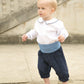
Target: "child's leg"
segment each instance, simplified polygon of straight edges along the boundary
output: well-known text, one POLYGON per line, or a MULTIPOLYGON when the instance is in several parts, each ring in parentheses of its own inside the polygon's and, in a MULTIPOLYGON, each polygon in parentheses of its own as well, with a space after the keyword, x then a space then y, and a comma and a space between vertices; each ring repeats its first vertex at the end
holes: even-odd
POLYGON ((44 80, 45 84, 50 84, 49 78, 50 74, 51 66, 49 66, 49 65, 45 60, 46 55, 44 54, 40 51, 38 53, 39 57, 38 55, 38 67, 39 73, 42 79, 44 80))
MULTIPOLYGON (((69 76, 68 69, 65 57, 64 58, 64 54, 62 49, 61 47, 58 54, 57 52, 58 60, 56 56, 56 59, 57 62, 58 68, 57 72, 56 72, 59 78, 59 79, 62 83, 63 84, 68 84, 69 76)), ((55 70, 57 69, 55 68, 54 68, 55 70)))
POLYGON ((67 84, 68 79, 69 81, 69 76, 67 64, 65 59, 61 46, 60 49, 53 53, 52 52, 52 56, 50 58, 51 67, 53 67, 56 72, 56 74, 57 74, 59 79, 62 83, 60 84, 67 84), (52 61, 51 62, 51 60, 52 60, 52 61))
POLYGON ((64 82, 61 84, 68 84, 68 82, 64 82))
POLYGON ((49 78, 45 78, 43 79, 45 84, 50 84, 50 82, 49 78))

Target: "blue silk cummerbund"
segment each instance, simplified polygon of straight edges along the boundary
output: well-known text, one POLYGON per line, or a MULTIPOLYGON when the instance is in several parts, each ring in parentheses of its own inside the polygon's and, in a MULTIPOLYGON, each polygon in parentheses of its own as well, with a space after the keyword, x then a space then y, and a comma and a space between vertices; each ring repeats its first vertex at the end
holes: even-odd
POLYGON ((44 53, 51 53, 59 49, 61 45, 59 41, 49 44, 42 44, 38 43, 39 46, 41 51, 44 53))

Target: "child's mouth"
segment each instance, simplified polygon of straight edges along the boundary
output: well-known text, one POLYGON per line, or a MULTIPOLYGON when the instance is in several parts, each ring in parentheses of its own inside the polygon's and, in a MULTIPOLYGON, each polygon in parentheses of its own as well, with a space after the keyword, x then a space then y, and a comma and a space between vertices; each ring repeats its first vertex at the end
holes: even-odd
POLYGON ((42 14, 39 15, 42 16, 42 14))

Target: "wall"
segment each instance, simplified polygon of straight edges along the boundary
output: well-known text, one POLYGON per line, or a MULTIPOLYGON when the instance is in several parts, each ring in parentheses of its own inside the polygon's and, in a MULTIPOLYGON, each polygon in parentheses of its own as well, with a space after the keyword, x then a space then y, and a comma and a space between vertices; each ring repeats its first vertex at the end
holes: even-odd
MULTIPOLYGON (((0 0, 0 12, 1 10, 0 15, 0 34, 1 34, 7 31, 10 31, 10 29, 13 29, 17 26, 27 21, 28 21, 33 18, 37 16, 37 10, 36 12, 37 8, 36 5, 36 0, 30 0, 32 1, 26 0, 0 0)), ((17 28, 16 31, 17 33, 17 28)))
MULTIPOLYGON (((7 38, 7 35, 9 39, 11 37, 12 39, 12 36, 15 36, 15 38, 18 36, 20 36, 28 31, 33 28, 35 20, 38 18, 37 15, 36 1, 34 0, 33 0, 29 2, 26 2, 30 0, 25 0, 23 3, 23 0, 2 0, 5 1, 9 1, 9 5, 10 3, 10 1, 15 1, 14 3, 16 6, 16 10, 14 7, 14 10, 12 8, 12 7, 6 9, 10 9, 6 18, 4 18, 4 13, 0 15, 1 16, 3 16, 4 19, 1 20, 0 18, 0 37, 2 38, 2 42, 1 42, 2 44, 3 40, 7 38), (28 5, 25 4, 29 3, 28 4, 28 5), (12 12, 11 12, 12 10, 14 11, 12 12), (20 1, 22 2, 19 2, 20 1), (32 3, 33 2, 35 3, 32 3), (19 4, 16 4, 17 3, 19 4)), ((66 28, 70 34, 70 37, 68 42, 72 42, 72 39, 73 41, 75 37, 75 41, 73 42, 77 42, 81 41, 81 43, 84 43, 84 22, 83 24, 84 20, 84 0, 62 0, 60 1, 59 1, 55 16, 59 19, 63 21, 65 25, 66 28)), ((8 39, 3 42, 7 43, 6 42, 8 39)), ((1 7, 1 3, 0 5, 1 7)), ((1 12, 1 8, 0 10, 1 12)))
POLYGON ((0 0, 0 18, 3 18, 7 16, 12 14, 13 13, 21 10, 26 7, 28 8, 28 7, 32 5, 32 1, 34 5, 35 2, 36 4, 36 0, 0 0))
POLYGON ((83 34, 84 36, 84 27, 83 29, 84 25, 84 10, 83 12, 84 8, 84 0, 72 0, 68 1, 69 2, 62 4, 64 5, 58 6, 58 8, 56 12, 57 13, 56 16, 60 19, 64 21, 65 25, 69 32, 69 33, 78 34, 83 34))

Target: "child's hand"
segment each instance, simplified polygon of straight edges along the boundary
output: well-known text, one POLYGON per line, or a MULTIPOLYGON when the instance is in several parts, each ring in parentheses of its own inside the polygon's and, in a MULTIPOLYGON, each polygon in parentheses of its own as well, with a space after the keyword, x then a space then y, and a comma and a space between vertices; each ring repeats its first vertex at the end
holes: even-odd
POLYGON ((63 42, 64 42, 65 38, 63 35, 61 35, 58 37, 58 41, 63 42))
POLYGON ((23 42, 27 40, 27 38, 28 38, 26 34, 25 33, 22 37, 22 40, 23 42))

